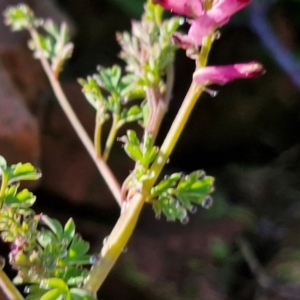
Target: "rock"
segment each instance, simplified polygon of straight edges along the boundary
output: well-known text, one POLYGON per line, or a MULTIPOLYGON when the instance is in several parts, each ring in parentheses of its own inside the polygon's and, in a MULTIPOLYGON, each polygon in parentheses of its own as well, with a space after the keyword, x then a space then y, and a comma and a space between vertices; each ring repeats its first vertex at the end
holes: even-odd
MULTIPOLYGON (((42 136, 42 166, 43 176, 41 188, 73 201, 78 202, 94 202, 95 205, 103 208, 117 207, 113 198, 96 168, 92 160, 57 102, 49 101, 42 119, 44 124, 41 124, 42 136)), ((77 82, 73 82, 63 83, 63 88, 75 112, 91 137, 93 136, 95 115, 95 112, 87 102, 81 92, 81 88, 77 82)))
POLYGON ((16 89, 6 70, 0 64, 0 154, 6 158, 9 163, 24 162, 28 161, 36 165, 38 164, 40 154, 39 141, 39 135, 37 123, 34 117, 30 113, 26 107, 21 94, 16 89))

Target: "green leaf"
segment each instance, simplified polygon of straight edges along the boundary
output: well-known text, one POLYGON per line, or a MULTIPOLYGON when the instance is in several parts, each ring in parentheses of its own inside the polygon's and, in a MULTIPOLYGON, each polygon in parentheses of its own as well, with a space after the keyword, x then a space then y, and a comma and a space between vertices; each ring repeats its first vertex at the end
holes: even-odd
POLYGON ((41 298, 46 292, 44 289, 42 289, 37 285, 34 284, 27 287, 29 295, 26 298, 26 300, 40 300, 41 298))
POLYGON ((61 269, 56 271, 58 272, 54 275, 64 280, 69 285, 73 285, 71 282, 75 280, 75 281, 79 281, 81 277, 83 281, 87 275, 87 270, 80 268, 77 266, 72 266, 70 265, 66 268, 68 269, 61 269))
POLYGON ((175 173, 168 177, 167 177, 161 181, 158 185, 154 186, 151 190, 151 194, 153 195, 157 195, 162 194, 162 193, 167 191, 167 189, 168 189, 175 186, 179 179, 181 178, 182 174, 183 173, 175 173))
POLYGON ((64 21, 62 24, 61 22, 59 36, 57 40, 57 44, 61 44, 63 45, 67 43, 70 39, 69 29, 66 23, 64 21))
POLYGON ((40 300, 42 296, 46 293, 44 289, 42 292, 38 293, 31 294, 26 297, 26 300, 40 300))
POLYGON ((110 78, 112 86, 116 88, 118 87, 121 77, 122 73, 121 69, 118 65, 114 65, 108 73, 110 73, 110 78))
POLYGON ((73 238, 75 234, 75 224, 72 218, 71 217, 65 225, 64 230, 64 238, 67 239, 68 243, 70 243, 73 238))
POLYGON ((49 227, 56 236, 60 239, 62 239, 64 235, 64 231, 62 226, 60 222, 58 220, 51 218, 46 215, 42 215, 41 220, 45 225, 49 227))
POLYGON ((129 108, 128 112, 125 108, 122 112, 121 117, 125 122, 131 122, 136 121, 142 118, 142 112, 141 108, 137 105, 135 105, 129 108))
POLYGON ((110 73, 108 68, 99 67, 99 73, 95 75, 94 76, 94 77, 99 85, 103 88, 110 92, 115 89, 111 82, 110 73))
POLYGON ((177 220, 175 219, 184 220, 187 216, 187 212, 185 208, 178 204, 175 200, 170 197, 165 197, 163 196, 154 202, 153 207, 157 216, 158 216, 162 213, 166 216, 168 220, 173 221, 177 220))
POLYGON ((37 237, 37 239, 40 245, 44 248, 45 248, 49 245, 55 242, 57 242, 57 239, 53 232, 49 230, 43 230, 41 231, 40 231, 37 237))
POLYGON ((37 21, 34 17, 33 11, 27 5, 23 4, 20 4, 16 6, 9 6, 4 12, 4 16, 5 20, 4 23, 9 26, 11 26, 12 31, 20 31, 26 29, 31 26, 32 26, 36 27, 38 22, 37 21))
MULTIPOLYGON (((4 199, 4 203, 12 207, 19 207, 26 208, 32 206, 36 199, 36 197, 30 192, 26 189, 23 190, 15 195, 13 194, 7 194, 5 198, 4 199)), ((9 190, 9 192, 15 193, 16 187, 14 184, 9 190)))
POLYGON ((66 293, 58 288, 55 289, 53 289, 45 293, 40 299, 41 300, 59 300, 63 299, 62 296, 66 295, 64 294, 66 293))
POLYGON ((207 175, 204 179, 198 180, 183 179, 178 185, 176 192, 176 194, 179 199, 183 197, 187 197, 191 201, 198 203, 202 202, 203 198, 210 194, 213 190, 213 186, 214 178, 207 175))
POLYGON ((140 142, 137 136, 135 131, 131 130, 127 130, 127 134, 128 142, 134 145, 139 146, 140 146, 140 142))
POLYGON ((89 76, 88 75, 87 80, 82 79, 78 79, 79 84, 83 87, 83 90, 82 90, 86 98, 91 105, 97 110, 98 110, 99 105, 98 101, 100 101, 104 102, 104 98, 103 97, 100 89, 97 83, 93 77, 89 76))
POLYGON ((147 166, 154 161, 155 158, 157 154, 159 149, 157 148, 159 147, 153 147, 150 149, 144 154, 142 159, 141 162, 142 165, 147 166))
POLYGON ((87 256, 83 255, 89 250, 89 243, 85 241, 77 235, 75 235, 68 250, 68 252, 67 257, 63 260, 67 263, 80 261, 84 260, 85 261, 89 260, 89 257, 91 256, 87 256))
POLYGON ((59 39, 60 35, 60 31, 58 25, 54 23, 52 19, 47 19, 43 24, 43 28, 56 39, 59 39))
POLYGON ((6 189, 5 193, 5 197, 14 197, 17 193, 18 185, 16 184, 14 185, 12 185, 6 189))
POLYGON ((209 195, 213 190, 214 177, 206 176, 203 171, 196 171, 183 177, 181 173, 175 173, 164 179, 157 185, 151 189, 152 199, 158 197, 158 199, 154 200, 153 207, 157 215, 159 216, 163 213, 171 221, 178 219, 184 224, 188 219, 187 214, 187 210, 193 211, 193 203, 200 204, 205 208, 209 208, 212 203, 212 199, 209 195))
POLYGON ((121 97, 125 99, 123 100, 127 103, 129 101, 139 99, 144 99, 145 97, 145 91, 143 87, 139 85, 135 82, 135 78, 132 74, 128 74, 122 77, 122 88, 120 92, 121 97))
POLYGON ((127 113, 127 117, 138 115, 141 113, 141 109, 138 105, 134 105, 130 107, 127 113))
POLYGON ((4 171, 7 167, 7 163, 4 157, 2 156, 0 156, 0 168, 4 171))
POLYGON ((67 265, 88 265, 92 263, 90 261, 91 255, 80 255, 72 257, 67 257, 63 259, 63 262, 67 265))
POLYGON ((61 291, 65 292, 69 291, 69 288, 65 281, 59 278, 48 278, 50 279, 45 279, 41 280, 39 287, 42 289, 50 290, 54 289, 58 289, 61 291))
POLYGON ((140 147, 130 143, 126 144, 125 143, 124 149, 128 156, 135 161, 141 161, 143 159, 143 155, 141 150, 140 147))
POLYGON ((79 286, 85 279, 85 277, 83 276, 79 276, 77 277, 71 277, 67 282, 68 285, 71 286, 79 286))
POLYGON ((95 298, 91 296, 90 295, 86 290, 78 288, 72 288, 71 287, 70 292, 72 295, 72 296, 76 296, 80 297, 77 299, 91 300, 95 300, 95 298))
POLYGON ((36 180, 40 178, 41 177, 41 173, 37 170, 35 168, 32 164, 28 163, 19 163, 15 165, 13 165, 9 168, 10 172, 9 173, 9 184, 10 184, 17 181, 26 180, 36 180))

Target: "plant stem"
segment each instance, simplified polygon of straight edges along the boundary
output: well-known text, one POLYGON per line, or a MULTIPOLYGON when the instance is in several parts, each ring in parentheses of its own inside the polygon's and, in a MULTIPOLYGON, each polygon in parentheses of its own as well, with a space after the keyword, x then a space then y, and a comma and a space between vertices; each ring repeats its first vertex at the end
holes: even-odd
POLYGON ((125 247, 136 225, 140 212, 145 201, 162 168, 175 145, 192 109, 203 89, 193 82, 167 136, 151 168, 155 173, 155 177, 148 181, 146 183, 143 188, 143 193, 136 193, 134 197, 128 202, 124 208, 125 210, 121 215, 110 235, 107 241, 100 252, 99 259, 96 264, 92 267, 84 285, 84 289, 85 289, 95 296, 97 292, 112 268, 125 247))
POLYGON ((122 211, 121 215, 116 224, 110 235, 104 245, 100 253, 98 261, 92 267, 90 271, 89 275, 86 280, 83 288, 95 296, 97 292, 120 255, 126 246, 131 235, 135 227, 140 213, 144 203, 145 196, 141 193, 137 193, 124 207, 122 211))
POLYGON ((170 63, 166 69, 166 89, 164 95, 160 92, 158 88, 150 87, 146 88, 146 94, 148 103, 152 103, 156 104, 151 106, 154 111, 151 114, 147 127, 147 131, 152 134, 153 142, 156 138, 163 119, 168 109, 170 101, 172 96, 172 92, 174 83, 174 68, 173 63, 170 63))
POLYGON ((150 133, 151 133, 153 139, 154 141, 156 137, 162 120, 167 110, 167 108, 163 98, 162 97, 161 93, 159 92, 158 88, 152 87, 148 87, 145 89, 147 101, 149 103, 150 111, 150 115, 146 128, 145 132, 150 133))
POLYGON ((204 88, 193 82, 190 87, 179 111, 159 151, 157 156, 150 169, 150 170, 154 175, 152 178, 145 182, 144 187, 144 193, 148 194, 161 172, 177 142, 184 127, 187 121, 194 106, 202 92, 204 88))
POLYGON ((211 35, 204 37, 202 41, 202 45, 200 54, 199 58, 200 59, 196 61, 196 68, 205 67, 207 64, 209 53, 211 49, 214 34, 211 34, 211 35))
POLYGON ((96 123, 94 135, 94 144, 96 155, 99 159, 100 158, 102 154, 101 149, 101 137, 102 129, 102 125, 101 123, 96 121, 96 123))
POLYGON ((120 115, 118 114, 113 114, 113 122, 107 139, 105 149, 102 157, 104 161, 107 161, 108 158, 114 142, 117 134, 118 128, 118 123, 120 119, 120 115))
MULTIPOLYGON (((193 81, 180 108, 164 141, 158 153, 156 158, 151 167, 150 170, 154 175, 151 179, 145 182, 144 187, 144 193, 149 194, 150 190, 158 178, 161 172, 176 144, 187 121, 197 101, 204 89, 204 87, 197 84, 193 81)), ((213 39, 213 35, 209 35, 203 39, 203 41, 199 58, 196 62, 196 69, 202 67, 206 66, 213 39)))
MULTIPOLYGON (((125 203, 124 209, 120 217, 102 249, 99 256, 99 259, 91 269, 89 275, 85 281, 84 288, 85 289, 95 296, 107 276, 125 247, 135 227, 143 205, 149 194, 151 189, 154 184, 177 142, 194 106, 205 87, 197 85, 193 80, 181 107, 163 143, 155 160, 150 168, 150 172, 153 171, 154 177, 144 183, 142 191, 135 194, 132 199, 125 203)), ((210 48, 211 39, 207 39, 207 51, 199 54, 205 56, 201 58, 202 63, 206 63, 210 48)))
POLYGON ((24 300, 23 296, 21 294, 18 290, 10 280, 2 269, 0 271, 0 286, 3 292, 7 297, 7 299, 12 300, 24 300))
POLYGON ((0 207, 2 206, 4 195, 5 197, 5 193, 8 183, 8 176, 6 172, 4 171, 2 171, 2 177, 1 175, 2 179, 1 183, 0 196, 0 207))
POLYGON ((108 166, 102 158, 96 156, 94 146, 92 142, 87 133, 78 119, 63 91, 60 84, 54 74, 47 60, 43 54, 38 35, 34 28, 28 28, 28 29, 35 44, 39 51, 39 58, 46 74, 49 80, 55 94, 61 106, 74 129, 87 150, 93 160, 108 186, 119 205, 121 206, 120 186, 112 172, 108 166))
POLYGON ((96 115, 94 138, 94 146, 97 158, 100 159, 102 156, 101 137, 102 133, 103 117, 104 113, 105 115, 105 111, 100 101, 99 102, 98 107, 96 115))

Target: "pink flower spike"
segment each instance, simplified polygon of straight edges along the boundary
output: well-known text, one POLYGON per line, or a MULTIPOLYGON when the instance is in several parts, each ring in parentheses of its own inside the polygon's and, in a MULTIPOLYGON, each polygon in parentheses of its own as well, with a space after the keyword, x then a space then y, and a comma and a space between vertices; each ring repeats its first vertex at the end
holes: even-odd
POLYGON ((223 25, 228 22, 229 18, 234 14, 245 7, 250 4, 251 0, 218 0, 220 1, 214 0, 215 3, 211 9, 207 11, 207 14, 218 23, 219 26, 223 25))
POLYGON ((178 14, 187 16, 193 18, 197 17, 203 14, 204 12, 201 0, 153 0, 151 1, 155 4, 159 4, 165 9, 178 14))
POLYGON ((204 86, 212 84, 224 85, 225 84, 236 79, 249 78, 258 76, 263 74, 265 71, 263 67, 260 63, 256 62, 248 62, 250 63, 245 63, 223 66, 212 66, 201 68, 195 71, 193 77, 194 81, 200 85, 204 86))

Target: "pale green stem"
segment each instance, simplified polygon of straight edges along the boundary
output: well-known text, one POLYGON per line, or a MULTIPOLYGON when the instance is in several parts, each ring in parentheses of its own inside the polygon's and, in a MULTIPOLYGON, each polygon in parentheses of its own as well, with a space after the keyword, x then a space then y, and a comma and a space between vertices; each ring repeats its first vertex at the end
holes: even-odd
POLYGON ((3 292, 6 296, 8 300, 24 300, 23 296, 21 294, 11 281, 7 276, 3 270, 1 268, 0 273, 0 286, 3 292))
POLYGON ((93 265, 90 271, 89 275, 86 280, 83 288, 88 291, 95 296, 98 290, 102 284, 127 244, 129 239, 130 238, 135 227, 140 213, 144 203, 145 196, 141 193, 137 193, 130 201, 124 205, 121 215, 116 224, 110 235, 104 245, 100 253, 98 261, 93 265))
POLYGON ((114 114, 113 117, 113 121, 106 143, 105 149, 102 157, 104 161, 107 161, 108 158, 114 142, 115 141, 118 129, 118 123, 120 119, 120 115, 118 114, 114 114))
POLYGON ((150 190, 154 184, 160 174, 170 155, 176 144, 187 121, 194 106, 202 92, 204 88, 193 82, 192 83, 179 111, 159 151, 157 156, 150 169, 150 173, 154 175, 152 178, 145 182, 143 191, 145 194, 149 194, 150 190))
POLYGON ((94 135, 94 144, 96 155, 99 159, 100 158, 102 154, 101 149, 101 139, 102 127, 102 123, 98 122, 96 122, 95 130, 94 135))
POLYGON ((153 171, 154 177, 147 181, 144 185, 141 193, 136 193, 131 200, 125 201, 124 209, 118 221, 103 247, 99 255, 99 259, 92 268, 88 276, 84 285, 84 289, 95 295, 119 257, 126 245, 135 227, 142 208, 144 203, 147 199, 151 189, 158 177, 161 171, 177 142, 195 104, 202 92, 204 87, 198 85, 193 81, 178 113, 167 135, 155 160, 150 169, 150 172, 153 171))
POLYGON ((105 114, 105 113, 102 106, 100 100, 98 106, 98 107, 96 115, 95 127, 94 136, 94 146, 96 154, 96 155, 98 158, 102 157, 101 136, 102 134, 102 123, 103 125, 102 118, 103 114, 105 114))
POLYGON ((147 182, 147 186, 145 185, 142 193, 137 193, 124 207, 124 211, 121 215, 114 228, 100 252, 99 259, 96 264, 92 267, 84 285, 84 289, 95 295, 119 257, 126 245, 134 229, 143 205, 148 195, 151 188, 155 182, 166 161, 175 145, 192 109, 202 90, 203 89, 193 82, 182 106, 175 119, 173 124, 151 169, 155 172, 155 178, 147 182))
POLYGON ((146 128, 145 132, 150 133, 151 133, 152 136, 155 141, 156 136, 157 136, 160 125, 165 114, 167 110, 166 104, 164 102, 160 93, 157 88, 151 87, 147 87, 146 90, 146 94, 147 102, 149 103, 150 111, 150 115, 146 128))
POLYGON ((204 67, 208 64, 207 63, 213 40, 213 34, 210 35, 205 37, 204 37, 202 41, 202 45, 200 54, 199 59, 199 61, 197 61, 197 68, 204 67))
POLYGON ((2 171, 2 177, 1 175, 2 179, 1 183, 0 196, 0 207, 2 206, 2 202, 5 195, 5 193, 8 183, 8 174, 4 171, 2 171))
POLYGON ((54 74, 47 60, 42 52, 40 43, 39 38, 37 32, 32 27, 28 29, 35 44, 39 50, 39 58, 46 74, 47 74, 49 80, 55 94, 62 108, 74 129, 87 150, 97 167, 111 191, 117 202, 121 207, 121 199, 120 192, 121 188, 113 173, 103 159, 95 154, 94 146, 92 142, 87 133, 78 119, 63 91, 60 84, 54 74))
MULTIPOLYGON (((197 101, 204 89, 204 87, 197 84, 193 81, 188 91, 179 111, 176 116, 168 133, 159 151, 157 156, 150 169, 150 173, 154 176, 149 180, 145 182, 143 191, 145 194, 149 194, 150 190, 158 178, 161 172, 176 144, 187 121, 197 101)), ((199 59, 196 63, 196 68, 202 67, 206 66, 213 39, 213 34, 204 38, 203 41, 199 59)))

